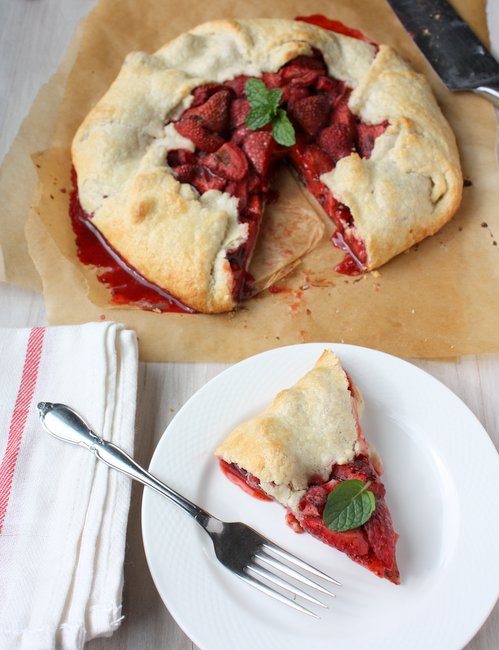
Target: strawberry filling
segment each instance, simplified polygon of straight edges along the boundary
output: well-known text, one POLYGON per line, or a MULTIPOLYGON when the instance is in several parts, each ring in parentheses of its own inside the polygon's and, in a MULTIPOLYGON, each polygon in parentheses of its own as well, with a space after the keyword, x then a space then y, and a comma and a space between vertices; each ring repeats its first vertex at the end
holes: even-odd
MULTIPOLYGON (((324 543, 345 553, 354 561, 364 566, 377 575, 398 584, 400 580, 395 554, 396 544, 398 536, 394 531, 389 511, 384 500, 385 488, 372 466, 367 455, 359 455, 351 462, 343 465, 335 464, 327 481, 323 482, 319 479, 315 484, 313 480, 298 505, 298 511, 293 513, 288 511, 286 515, 286 523, 297 533, 307 532, 324 543), (367 522, 359 527, 341 533, 327 528, 322 517, 328 496, 342 480, 360 479, 364 482, 371 481, 369 489, 375 494, 376 506, 373 514, 367 522)), ((226 477, 251 496, 264 500, 272 500, 261 488, 259 480, 250 473, 235 464, 229 464, 221 459, 220 466, 226 477)))
POLYGON ((259 480, 252 474, 244 470, 234 463, 229 464, 222 460, 220 460, 220 467, 225 476, 232 482, 250 495, 261 500, 271 501, 272 499, 261 489, 259 480))
POLYGON ((329 480, 325 483, 310 486, 298 505, 298 512, 295 516, 294 530, 297 524, 305 531, 327 544, 332 546, 345 553, 353 560, 364 566, 380 577, 384 577, 397 584, 399 583, 399 574, 395 556, 395 549, 398 535, 394 532, 390 514, 384 500, 385 489, 366 455, 359 455, 351 462, 344 465, 333 465, 329 480), (359 479, 364 482, 371 481, 369 488, 375 495, 376 507, 373 514, 367 522, 361 526, 344 532, 337 532, 326 527, 322 517, 328 495, 341 480, 359 479))
POLYGON ((251 295, 251 278, 247 270, 256 241, 264 207, 268 201, 273 171, 280 158, 287 157, 295 168, 307 188, 318 200, 336 227, 331 242, 346 253, 345 259, 334 270, 348 274, 358 274, 365 270, 367 262, 366 248, 357 231, 349 209, 334 198, 330 190, 320 179, 321 175, 332 170, 340 159, 356 151, 362 157, 369 159, 377 137, 383 133, 388 124, 368 125, 361 122, 347 107, 351 90, 342 82, 328 76, 326 65, 320 52, 316 51, 313 56, 298 56, 275 73, 265 72, 261 78, 268 89, 278 88, 282 91, 281 104, 295 128, 296 144, 286 147, 278 144, 272 136, 270 124, 256 131, 248 129, 245 121, 250 108, 245 92, 247 76, 242 75, 220 84, 212 83, 194 89, 192 105, 175 122, 176 131, 194 143, 196 149, 194 153, 182 149, 170 151, 167 156, 167 162, 180 182, 189 183, 202 193, 212 189, 226 192, 238 198, 239 221, 248 225, 248 239, 240 246, 226 255, 233 274, 233 294, 236 302, 251 295))

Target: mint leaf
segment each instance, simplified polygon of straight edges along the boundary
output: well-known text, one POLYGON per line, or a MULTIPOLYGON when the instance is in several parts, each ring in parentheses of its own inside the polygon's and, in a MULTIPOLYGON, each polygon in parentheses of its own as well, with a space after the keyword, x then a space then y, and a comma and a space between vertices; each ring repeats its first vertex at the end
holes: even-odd
POLYGON ((291 146, 295 144, 296 140, 294 128, 287 115, 283 109, 277 108, 276 115, 272 122, 272 134, 276 142, 284 146, 291 146))
POLYGON ((276 114, 282 94, 282 90, 278 88, 273 88, 268 91, 268 103, 271 107, 274 116, 276 114))
POLYGON ((329 529, 339 532, 343 532, 360 526, 368 521, 375 509, 375 498, 373 493, 367 489, 371 483, 369 480, 367 483, 357 479, 341 481, 329 495, 326 504, 323 514, 323 518, 324 522, 329 529))
POLYGON ((265 105, 258 105, 255 107, 250 109, 250 110, 246 117, 246 123, 247 127, 251 130, 256 130, 263 127, 271 121, 273 116, 269 108, 265 105))
POLYGON ((294 128, 289 119, 285 110, 278 107, 282 96, 282 90, 278 88, 267 89, 262 80, 251 78, 245 82, 245 93, 250 105, 250 110, 247 115, 245 122, 247 127, 251 130, 257 130, 270 123, 272 124, 272 135, 275 141, 284 146, 292 146, 296 141, 294 128))
POLYGON ((250 103, 251 107, 253 108, 259 105, 263 105, 267 106, 269 103, 268 96, 269 92, 266 87, 264 83, 259 79, 251 78, 246 81, 245 86, 245 93, 247 98, 250 103))

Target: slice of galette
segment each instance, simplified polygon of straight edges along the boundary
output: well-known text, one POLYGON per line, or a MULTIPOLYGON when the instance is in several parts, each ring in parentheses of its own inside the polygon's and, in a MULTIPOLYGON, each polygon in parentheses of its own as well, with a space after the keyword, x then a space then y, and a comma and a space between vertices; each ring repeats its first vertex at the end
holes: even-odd
POLYGON ((384 498, 386 489, 380 479, 382 465, 378 454, 370 449, 363 435, 359 421, 359 412, 362 407, 362 397, 332 351, 325 350, 312 369, 293 386, 279 393, 268 408, 260 415, 238 426, 216 450, 222 469, 228 478, 255 496, 280 502, 287 510, 286 521, 297 532, 307 532, 327 544, 345 553, 352 559, 376 574, 396 584, 400 582, 395 552, 398 536, 394 531, 390 514, 384 498))

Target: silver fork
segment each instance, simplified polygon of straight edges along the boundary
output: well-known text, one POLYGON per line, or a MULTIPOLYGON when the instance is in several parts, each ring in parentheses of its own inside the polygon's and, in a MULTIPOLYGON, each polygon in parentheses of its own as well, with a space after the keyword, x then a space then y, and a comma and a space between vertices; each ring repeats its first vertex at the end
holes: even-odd
POLYGON ((269 569, 274 570, 326 595, 335 596, 331 591, 302 573, 298 569, 341 587, 339 582, 281 548, 242 522, 224 522, 199 507, 162 482, 143 468, 122 449, 98 436, 77 412, 64 404, 40 402, 38 408, 40 419, 46 431, 61 440, 84 447, 95 454, 99 460, 149 487, 172 501, 192 516, 204 529, 212 539, 216 556, 223 565, 249 585, 285 604, 312 617, 319 618, 316 614, 278 591, 277 587, 321 607, 328 607, 324 603, 269 569))

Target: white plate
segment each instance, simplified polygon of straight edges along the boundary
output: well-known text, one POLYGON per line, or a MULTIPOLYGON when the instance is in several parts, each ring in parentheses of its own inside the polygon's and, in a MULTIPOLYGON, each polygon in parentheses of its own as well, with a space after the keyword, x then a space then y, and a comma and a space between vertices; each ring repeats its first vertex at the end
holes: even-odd
POLYGON ((499 497, 499 462, 494 446, 476 417, 449 389, 415 366, 381 352, 348 345, 314 343, 277 349, 249 358, 218 375, 194 395, 177 414, 160 441, 151 463, 151 471, 185 496, 222 519, 244 521, 275 541, 343 582, 336 598, 318 621, 297 613, 248 587, 222 567, 214 557, 208 536, 188 515, 152 491, 145 490, 142 512, 143 535, 148 564, 162 599, 183 630, 202 650, 326 650, 453 649, 462 648, 481 626, 497 600, 499 589, 499 519, 496 514, 499 497), (279 390, 290 385, 311 368, 325 346, 333 348, 365 396, 366 408, 361 421, 367 438, 373 442, 384 460, 387 500, 399 538, 397 553, 402 583, 399 587, 376 577, 339 552, 306 535, 296 535, 285 523, 282 506, 253 499, 223 477, 212 451, 235 425, 261 411, 279 390))

